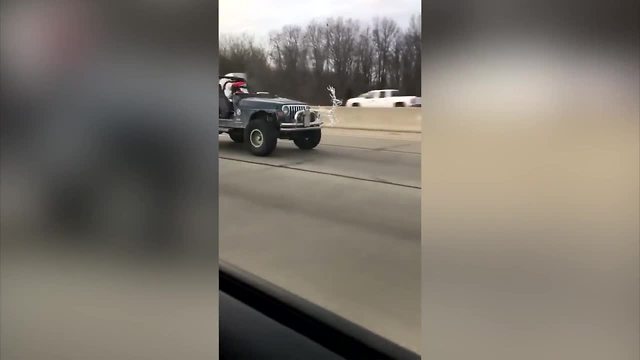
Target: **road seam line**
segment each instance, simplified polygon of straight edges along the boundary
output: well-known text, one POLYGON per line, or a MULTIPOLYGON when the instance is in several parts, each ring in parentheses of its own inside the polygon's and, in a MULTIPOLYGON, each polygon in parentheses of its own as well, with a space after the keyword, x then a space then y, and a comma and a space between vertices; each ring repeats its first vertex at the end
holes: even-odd
POLYGON ((301 171, 311 173, 332 176, 350 179, 354 180, 358 180, 376 183, 380 184, 391 185, 408 188, 421 190, 421 187, 412 185, 404 184, 381 180, 377 180, 359 177, 348 175, 341 174, 337 174, 315 170, 305 169, 290 166, 283 164, 271 164, 248 160, 219 156, 220 159, 247 163, 257 165, 261 165, 270 167, 301 171))
POLYGON ((402 144, 390 146, 389 147, 371 148, 355 146, 348 145, 330 144, 324 143, 326 144, 322 144, 322 146, 327 146, 338 147, 358 149, 362 150, 377 151, 382 151, 386 152, 399 153, 417 155, 421 155, 421 153, 419 152, 406 151, 398 150, 392 150, 389 148, 404 146, 409 145, 407 144, 402 144))

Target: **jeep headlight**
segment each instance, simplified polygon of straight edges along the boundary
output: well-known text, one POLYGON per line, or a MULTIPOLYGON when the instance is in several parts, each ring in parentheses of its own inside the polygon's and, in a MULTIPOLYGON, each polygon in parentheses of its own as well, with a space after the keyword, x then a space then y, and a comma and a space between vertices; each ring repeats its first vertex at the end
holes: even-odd
POLYGON ((282 108, 283 113, 286 115, 288 115, 290 110, 288 106, 284 105, 282 108))

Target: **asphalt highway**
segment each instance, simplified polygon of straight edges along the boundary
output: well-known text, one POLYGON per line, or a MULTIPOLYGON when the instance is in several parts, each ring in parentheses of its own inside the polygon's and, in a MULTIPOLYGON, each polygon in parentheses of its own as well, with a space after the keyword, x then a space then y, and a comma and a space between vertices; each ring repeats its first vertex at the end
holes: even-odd
POLYGON ((277 150, 269 157, 255 157, 248 153, 241 144, 235 144, 224 134, 220 136, 219 154, 220 258, 242 268, 417 352, 420 340, 420 134, 406 134, 324 129, 322 143, 313 151, 300 151, 291 141, 279 140, 277 150))

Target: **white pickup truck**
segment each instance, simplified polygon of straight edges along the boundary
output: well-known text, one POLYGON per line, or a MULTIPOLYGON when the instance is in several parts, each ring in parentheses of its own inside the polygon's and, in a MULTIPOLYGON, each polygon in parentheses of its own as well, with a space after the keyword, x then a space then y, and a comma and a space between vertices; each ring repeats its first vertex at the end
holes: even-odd
POLYGON ((382 90, 373 90, 366 93, 362 94, 355 98, 348 99, 345 106, 350 107, 421 107, 421 98, 413 96, 399 96, 399 91, 395 89, 384 89, 382 90))

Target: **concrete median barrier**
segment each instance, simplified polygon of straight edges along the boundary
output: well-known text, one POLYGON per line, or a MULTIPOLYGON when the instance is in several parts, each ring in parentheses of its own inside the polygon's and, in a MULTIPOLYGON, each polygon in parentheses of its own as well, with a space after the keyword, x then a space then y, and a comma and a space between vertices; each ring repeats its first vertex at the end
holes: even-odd
POLYGON ((343 129, 366 130, 398 132, 420 133, 422 116, 421 108, 371 108, 337 107, 334 112, 335 124, 331 124, 328 114, 331 107, 313 107, 319 111, 326 127, 343 129))

